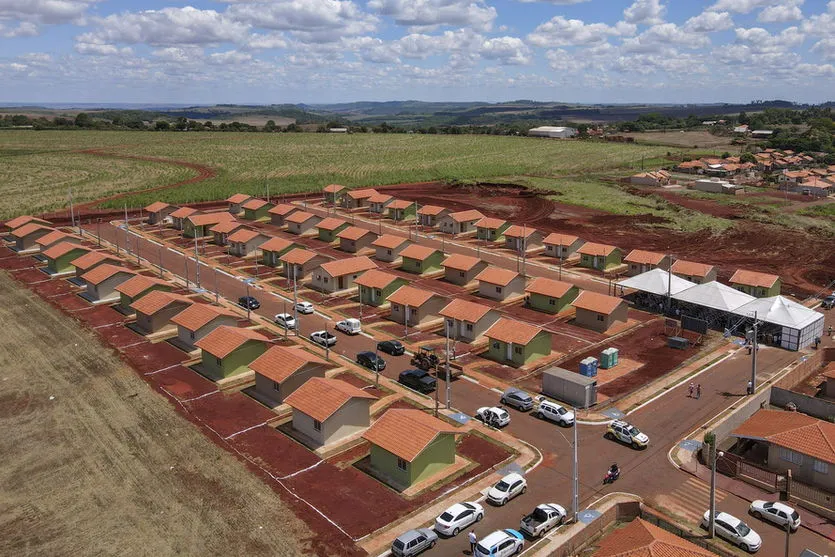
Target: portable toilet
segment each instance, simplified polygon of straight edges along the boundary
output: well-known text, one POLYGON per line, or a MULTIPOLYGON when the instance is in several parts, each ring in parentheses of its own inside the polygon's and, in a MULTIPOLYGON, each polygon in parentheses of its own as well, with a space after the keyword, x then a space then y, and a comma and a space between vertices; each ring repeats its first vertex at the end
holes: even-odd
POLYGON ((580 374, 587 377, 594 377, 597 375, 598 367, 598 360, 593 357, 587 357, 580 362, 580 374))
POLYGON ((608 369, 614 367, 618 364, 618 349, 611 347, 602 351, 600 356, 599 367, 603 369, 608 369))

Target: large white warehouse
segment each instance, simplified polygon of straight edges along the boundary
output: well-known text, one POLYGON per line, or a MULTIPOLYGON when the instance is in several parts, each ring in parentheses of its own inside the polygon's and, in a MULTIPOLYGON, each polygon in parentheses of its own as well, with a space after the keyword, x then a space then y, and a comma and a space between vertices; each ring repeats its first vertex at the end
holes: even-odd
POLYGON ((577 130, 573 128, 567 127, 545 126, 540 126, 542 127, 533 128, 528 131, 529 136, 539 137, 560 138, 569 138, 574 136, 577 134, 577 130))

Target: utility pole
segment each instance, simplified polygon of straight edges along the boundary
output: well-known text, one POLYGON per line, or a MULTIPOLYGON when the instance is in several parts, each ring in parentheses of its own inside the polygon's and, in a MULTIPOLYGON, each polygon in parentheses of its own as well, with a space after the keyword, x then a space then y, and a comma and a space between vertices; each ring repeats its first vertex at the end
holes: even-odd
MULTIPOLYGON (((434 396, 434 400, 435 404, 434 409, 434 416, 437 417, 439 412, 439 394, 437 386, 437 380, 436 382, 436 386, 434 396)), ((437 373, 436 376, 437 378, 437 373)))
POLYGON ((163 276, 163 265, 162 250, 162 246, 160 245, 158 249, 159 267, 159 273, 161 279, 163 276))
POLYGON ((71 218, 71 228, 75 228, 75 221, 74 210, 72 192, 72 188, 69 188, 69 199, 71 218))
POLYGON ((299 333, 298 308, 297 285, 297 266, 293 265, 293 286, 294 320, 296 324, 295 329, 295 336, 298 337, 299 333))
POLYGON ((249 287, 249 283, 248 281, 244 281, 246 286, 246 300, 247 318, 249 321, 250 317, 250 313, 251 309, 250 308, 249 287))
POLYGON ((672 266, 674 259, 674 255, 669 255, 670 263, 669 261, 668 275, 668 279, 667 302, 667 312, 669 316, 671 308, 671 286, 672 266))
POLYGON ((450 361, 449 356, 450 350, 449 327, 449 322, 444 318, 445 323, 446 359, 446 408, 451 410, 451 384, 450 361))
POLYGON ((198 240, 195 235, 194 244, 194 248, 196 268, 196 284, 199 289, 200 287, 200 264, 199 259, 198 240))
POLYGON ((217 281, 218 269, 217 267, 214 267, 214 288, 215 292, 216 304, 219 303, 219 294, 217 281))
POLYGON ((526 242, 527 238, 526 233, 526 223, 523 223, 523 236, 521 245, 522 255, 522 275, 525 276, 526 272, 526 242))
POLYGON ((101 225, 101 219, 100 217, 97 221, 97 233, 96 231, 97 237, 97 241, 98 247, 101 247, 101 229, 100 231, 101 225))
POLYGON ((710 486, 710 496, 708 537, 711 538, 715 537, 715 526, 716 504, 715 498, 716 484, 716 473, 717 455, 720 459, 725 454, 721 451, 717 453, 716 448, 715 436, 710 446, 711 477, 710 486))
POLYGON ((125 241, 125 250, 127 254, 130 254, 129 231, 128 233, 129 227, 128 221, 127 206, 125 202, 124 207, 124 219, 125 241))
POLYGON ((751 394, 755 394, 756 388, 757 362, 758 342, 757 336, 758 332, 758 320, 757 318, 758 314, 756 310, 754 313, 753 335, 752 344, 753 348, 752 353, 751 388, 751 394))
POLYGON ((791 523, 787 520, 785 527, 786 532, 785 541, 785 557, 789 557, 790 545, 790 533, 791 523))
POLYGON ((572 509, 574 520, 574 522, 577 522, 579 509, 579 474, 578 451, 578 430, 577 407, 572 408, 574 415, 573 438, 573 457, 572 480, 572 509))

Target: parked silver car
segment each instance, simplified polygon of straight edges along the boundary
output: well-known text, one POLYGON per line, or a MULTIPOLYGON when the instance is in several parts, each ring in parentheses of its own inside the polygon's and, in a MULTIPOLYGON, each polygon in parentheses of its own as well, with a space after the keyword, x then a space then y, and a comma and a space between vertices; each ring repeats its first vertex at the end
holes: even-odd
POLYGON ((411 557, 433 547, 438 540, 438 536, 433 530, 426 528, 420 528, 407 531, 396 538, 392 544, 391 549, 392 554, 397 557, 411 557))

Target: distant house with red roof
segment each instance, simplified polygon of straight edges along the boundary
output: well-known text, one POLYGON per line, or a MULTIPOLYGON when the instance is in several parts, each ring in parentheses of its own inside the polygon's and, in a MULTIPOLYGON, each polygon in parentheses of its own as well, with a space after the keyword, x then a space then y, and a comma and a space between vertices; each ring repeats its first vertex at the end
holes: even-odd
POLYGON ((500 243, 504 242, 504 232, 511 224, 507 221, 502 219, 490 217, 485 217, 476 222, 476 235, 477 239, 490 242, 500 243))
POLYGON ((270 215, 271 223, 276 226, 284 226, 286 223, 285 219, 293 213, 300 209, 296 206, 288 203, 281 203, 269 209, 268 214, 270 215))
POLYGON ((642 250, 631 250, 623 260, 628 265, 627 276, 635 276, 651 270, 657 268, 668 270, 670 266, 670 256, 660 253, 642 250))
POLYGON ((520 367, 530 364, 540 358, 550 355, 551 351, 551 334, 545 330, 530 324, 503 317, 496 321, 485 333, 489 341, 489 346, 487 357, 495 361, 520 367))
POLYGON ((407 272, 418 274, 432 273, 441 269, 444 256, 442 250, 416 244, 411 244, 400 252, 400 256, 402 260, 400 268, 407 272))
POLYGON ((409 282, 407 279, 378 269, 371 269, 364 273, 354 281, 359 289, 359 298, 361 303, 377 307, 381 306, 388 302, 388 298, 392 294, 399 288, 409 282))
POLYGON ((622 263, 623 252, 615 246, 597 243, 587 242, 576 251, 580 254, 580 260, 579 265, 582 267, 604 271, 607 269, 621 265, 622 263))
POLYGON ((370 205, 370 199, 379 193, 377 191, 371 188, 361 189, 349 190, 342 198, 341 202, 346 209, 368 208, 370 205))
POLYGON ((173 317, 194 303, 194 300, 182 295, 160 290, 151 292, 132 303, 131 307, 136 314, 136 320, 135 327, 144 334, 158 333, 168 329, 176 330, 177 325, 170 321, 173 317))
POLYGON ((264 200, 258 198, 254 198, 249 200, 241 205, 244 213, 243 219, 255 221, 258 220, 267 220, 270 216, 269 211, 273 206, 272 204, 264 200))
POLYGON ((525 288, 525 278, 520 274, 511 270, 498 267, 488 266, 475 277, 479 284, 478 295, 494 300, 503 301, 513 297, 523 295, 525 288))
MULTIPOLYGON (((105 263, 96 266, 82 275, 81 280, 86 284, 86 292, 81 296, 93 303, 119 300, 121 294, 117 289, 120 285, 136 276, 136 273, 131 269, 114 264, 105 263)), ((127 309, 132 312, 129 307, 127 309)))
POLYGON ((10 234, 15 243, 14 251, 21 252, 37 249, 36 240, 54 231, 52 227, 33 221, 27 223, 12 230, 10 234))
POLYGON ((356 257, 332 261, 322 264, 318 269, 313 272, 312 286, 317 289, 324 292, 331 293, 354 288, 356 280, 364 273, 369 270, 378 268, 377 266, 370 258, 363 256, 356 257))
POLYGON ((604 536, 597 544, 597 550, 589 557, 717 557, 714 553, 640 518, 636 518, 624 526, 616 529, 604 536))
POLYGON ((323 190, 324 200, 326 204, 334 205, 341 202, 342 199, 347 192, 347 188, 341 185, 335 184, 331 184, 324 187, 323 190))
POLYGON ((716 268, 712 265, 683 260, 675 260, 671 268, 673 274, 691 282, 699 284, 715 281, 717 277, 717 273, 716 268))
POLYGON ((270 407, 274 407, 284 403, 284 400, 306 382, 315 378, 324 378, 327 370, 333 365, 299 346, 288 347, 282 346, 273 346, 249 364, 249 368, 255 372, 255 397, 270 407))
POLYGON ((81 256, 92 251, 92 248, 83 245, 76 242, 63 240, 53 245, 42 252, 47 262, 47 272, 52 275, 71 274, 75 274, 75 268, 71 262, 81 256))
POLYGON ((447 305, 447 298, 441 295, 431 291, 406 285, 404 285, 390 295, 388 299, 391 309, 390 317, 394 322, 414 327, 418 326, 437 317, 439 311, 447 305))
MULTIPOLYGON (((136 274, 125 279, 121 277, 112 290, 119 294, 120 303, 118 309, 126 314, 132 314, 133 310, 130 306, 138 299, 154 290, 164 290, 169 291, 173 289, 173 285, 171 283, 159 278, 136 274)), ((107 283, 108 288, 113 285, 115 281, 111 280, 107 283)), ((100 296, 102 293, 102 286, 100 285, 98 290, 100 296)), ((99 266, 91 272, 96 273, 100 268, 99 266)), ((87 275, 81 277, 86 279, 87 275)))
POLYGON ((445 320, 445 329, 444 334, 448 334, 451 339, 466 342, 473 342, 483 335, 499 318, 500 314, 488 306, 460 299, 454 299, 438 312, 445 320))
POLYGON ((185 222, 187 218, 195 214, 199 214, 201 212, 191 207, 179 207, 169 214, 174 228, 178 230, 183 230, 185 226, 185 222))
POLYGON ((477 231, 477 227, 476 223, 486 216, 477 210, 474 209, 450 213, 438 219, 437 223, 442 232, 455 235, 462 234, 473 233, 477 231))
POLYGON ((630 183, 636 185, 644 185, 658 187, 664 186, 670 184, 670 174, 662 169, 657 171, 643 172, 630 177, 630 183))
POLYGON ((298 246, 292 241, 277 237, 272 237, 260 245, 262 256, 262 263, 275 268, 281 264, 280 257, 298 246))
POLYGON ((3 226, 9 232, 30 223, 34 223, 49 227, 52 227, 52 223, 46 220, 29 215, 21 215, 4 222, 3 226))
POLYGON ((233 215, 227 212, 213 212, 215 213, 193 214, 185 219, 183 227, 183 236, 191 238, 200 238, 212 235, 210 231, 214 226, 222 222, 227 222, 236 219, 233 215))
POLYGON ((219 246, 223 246, 227 245, 229 235, 232 234, 238 230, 246 227, 244 224, 235 219, 222 222, 211 227, 210 231, 213 236, 213 243, 219 246))
POLYGON ((432 228, 438 226, 439 220, 451 213, 452 211, 444 207, 432 205, 424 205, 417 210, 418 223, 422 226, 432 228))
POLYGON ((349 226, 338 233, 337 238, 339 241, 339 250, 351 253, 356 253, 370 246, 377 239, 378 235, 367 229, 355 226, 349 226))
POLYGON ((569 283, 551 279, 544 277, 538 277, 529 285, 525 289, 527 296, 526 302, 528 306, 538 311, 554 314, 558 313, 570 305, 576 298, 580 292, 578 287, 569 283))
POLYGON ((289 250, 279 257, 279 261, 282 263, 282 273, 288 278, 300 281, 309 275, 322 264, 331 259, 313 251, 297 247, 289 250))
POLYGON ((391 234, 383 234, 374 240, 370 245, 375 248, 375 259, 386 262, 395 262, 400 256, 400 252, 411 244, 408 239, 404 237, 391 234))
POLYGON ((447 282, 461 286, 466 285, 475 280, 476 276, 484 270, 489 265, 484 261, 476 257, 459 254, 452 254, 443 261, 443 265, 445 273, 444 278, 447 282))
POLYGON ((218 380, 227 378, 247 372, 249 364, 264 353, 267 349, 269 339, 260 333, 250 329, 224 326, 219 326, 193 344, 201 350, 201 358, 200 371, 213 380, 218 380))
POLYGON ((228 237, 229 249, 230 254, 240 257, 246 257, 256 254, 258 248, 265 243, 270 240, 270 236, 256 230, 243 228, 236 231, 228 237))
POLYGON ((505 238, 504 243, 504 247, 518 253, 534 250, 541 246, 544 238, 541 232, 534 228, 529 226, 513 225, 506 229, 504 234, 505 238))
POLYGON ((144 210, 148 215, 147 223, 151 225, 160 224, 172 213, 177 209, 177 207, 161 201, 157 201, 145 207, 144 210))
POLYGON ((380 193, 376 193, 369 198, 369 212, 381 215, 385 213, 387 205, 394 201, 394 197, 388 194, 380 193))
POLYGON ((297 235, 304 235, 312 231, 323 218, 306 211, 299 210, 287 216, 284 220, 287 225, 288 232, 297 235))
POLYGON ((781 279, 776 275, 739 269, 733 275, 730 280, 730 284, 734 288, 752 296, 762 298, 776 296, 780 294, 781 290, 781 279))
POLYGON ((228 212, 237 215, 243 211, 243 204, 254 198, 247 194, 237 193, 226 199, 228 206, 228 212))
POLYGON ((415 217, 417 209, 417 204, 412 201, 396 199, 389 203, 386 208, 389 218, 395 221, 403 221, 407 219, 412 219, 415 217))
POLYGON ((605 332, 617 322, 628 322, 628 305, 623 299, 589 291, 583 291, 572 303, 576 310, 575 323, 580 326, 600 332, 605 332))
POLYGON ((335 241, 337 234, 352 225, 343 219, 332 217, 327 217, 319 222, 316 226, 318 230, 318 239, 322 241, 330 243, 335 241))
POLYGON ((239 316, 233 311, 221 306, 195 303, 173 316, 170 321, 178 327, 177 340, 181 348, 190 351, 195 349, 194 343, 202 338, 219 326, 226 326, 235 327, 239 316))
POLYGON ((545 248, 545 255, 563 259, 568 259, 583 245, 584 241, 574 235, 559 233, 550 233, 543 241, 545 248))

